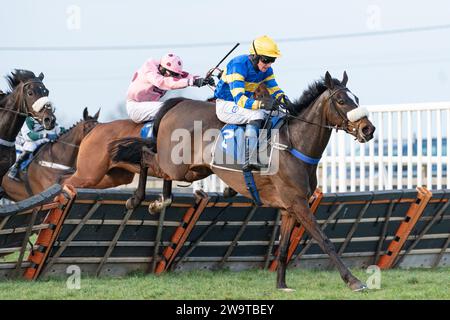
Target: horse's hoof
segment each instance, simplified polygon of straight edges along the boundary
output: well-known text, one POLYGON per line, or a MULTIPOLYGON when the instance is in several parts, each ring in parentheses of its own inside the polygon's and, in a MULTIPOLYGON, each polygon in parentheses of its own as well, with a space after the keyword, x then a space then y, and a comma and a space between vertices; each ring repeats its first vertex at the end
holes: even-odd
POLYGON ((297 290, 290 288, 278 288, 279 291, 291 293, 289 292, 294 292, 297 290))
POLYGON ((223 192, 223 196, 226 198, 230 198, 235 196, 236 194, 237 196, 237 192, 233 189, 230 187, 226 187, 223 192))
POLYGON ((130 198, 126 201, 125 205, 127 210, 131 210, 136 208, 135 207, 133 204, 133 200, 132 199, 134 198, 130 198))
POLYGON ((166 200, 163 196, 161 199, 162 205, 163 207, 167 207, 171 206, 171 205, 173 201, 173 197, 171 194, 166 200))
POLYGON ((363 292, 367 290, 368 288, 365 284, 358 280, 357 280, 349 284, 350 289, 355 292, 363 292))
POLYGON ((157 200, 149 204, 148 210, 151 215, 159 214, 162 210, 163 206, 161 202, 157 200))

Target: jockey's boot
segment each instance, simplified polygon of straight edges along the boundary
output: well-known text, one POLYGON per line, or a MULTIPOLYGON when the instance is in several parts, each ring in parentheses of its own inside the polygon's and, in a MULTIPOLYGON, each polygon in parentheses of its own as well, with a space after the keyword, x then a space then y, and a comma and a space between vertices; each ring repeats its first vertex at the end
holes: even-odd
POLYGON ((154 124, 153 122, 149 134, 146 139, 148 143, 146 146, 152 153, 157 153, 157 150, 156 146, 157 144, 153 128, 154 128, 153 125, 154 124))
POLYGON ((20 166, 22 163, 27 157, 29 153, 27 152, 22 152, 17 159, 16 162, 11 168, 8 174, 8 177, 16 181, 20 181, 19 176, 20 166))
POLYGON ((145 139, 147 140, 147 142, 146 146, 145 146, 147 150, 148 150, 155 154, 157 153, 156 143, 156 139, 152 138, 154 137, 149 137, 145 139))
POLYGON ((245 161, 243 167, 243 171, 250 171, 254 170, 259 171, 262 167, 258 160, 258 152, 257 148, 258 144, 258 131, 261 125, 262 120, 255 120, 250 122, 246 125, 245 134, 245 161))

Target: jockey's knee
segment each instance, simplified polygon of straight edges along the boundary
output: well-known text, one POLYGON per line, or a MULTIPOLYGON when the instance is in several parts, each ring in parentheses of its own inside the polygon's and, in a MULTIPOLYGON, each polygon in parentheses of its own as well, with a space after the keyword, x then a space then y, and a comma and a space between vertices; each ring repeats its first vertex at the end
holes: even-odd
POLYGON ((26 152, 30 153, 34 152, 37 148, 37 145, 33 143, 25 143, 22 149, 22 152, 26 152))
POLYGON ((248 123, 248 124, 258 128, 262 128, 261 127, 263 120, 264 119, 257 119, 255 120, 250 120, 248 123))

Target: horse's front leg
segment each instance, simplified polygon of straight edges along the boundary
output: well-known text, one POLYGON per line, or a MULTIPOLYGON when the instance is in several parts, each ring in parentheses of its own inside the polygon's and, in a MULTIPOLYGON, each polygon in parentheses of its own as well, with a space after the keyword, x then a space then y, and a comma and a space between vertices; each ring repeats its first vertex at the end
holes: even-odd
POLYGON ((319 226, 309 207, 308 203, 306 199, 301 199, 292 205, 288 210, 290 213, 295 215, 297 219, 305 229, 319 245, 323 251, 329 255, 333 263, 337 268, 340 273, 341 277, 348 286, 354 291, 360 291, 367 288, 365 284, 363 283, 353 275, 337 254, 334 246, 319 226))
POLYGON ((279 252, 277 274, 277 281, 276 285, 277 289, 280 289, 286 291, 291 291, 286 284, 286 270, 288 263, 287 259, 290 240, 290 236, 294 227, 296 220, 295 216, 290 214, 286 211, 282 210, 282 216, 280 232, 280 237, 279 252))

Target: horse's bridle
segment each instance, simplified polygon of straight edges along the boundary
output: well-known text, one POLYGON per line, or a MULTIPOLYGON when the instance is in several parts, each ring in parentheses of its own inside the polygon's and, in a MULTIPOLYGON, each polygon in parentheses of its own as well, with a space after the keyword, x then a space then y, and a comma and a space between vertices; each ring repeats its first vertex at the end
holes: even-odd
POLYGON ((330 100, 330 107, 332 107, 335 114, 337 114, 342 120, 341 124, 333 127, 333 129, 337 129, 335 131, 342 130, 348 133, 354 133, 356 129, 357 129, 353 123, 353 122, 349 121, 348 117, 344 114, 342 110, 336 106, 336 102, 333 98, 334 95, 339 92, 343 91, 351 93, 355 98, 357 106, 359 106, 359 98, 355 95, 346 87, 342 87, 336 89, 332 91, 326 99, 326 100, 330 100))
MULTIPOLYGON (((348 133, 353 133, 356 128, 353 123, 348 120, 347 116, 343 113, 341 109, 336 107, 336 103, 332 96, 341 91, 346 91, 351 93, 355 97, 356 103, 359 107, 359 101, 358 97, 351 92, 347 87, 343 87, 332 90, 327 88, 327 91, 331 91, 329 95, 324 101, 330 100, 330 107, 334 108, 334 113, 338 115, 338 117, 342 119, 341 125, 329 126, 331 125, 325 125, 309 121, 300 117, 284 112, 287 118, 291 118, 296 119, 309 124, 314 125, 331 130, 342 130, 348 133)), ((320 97, 319 95, 311 104, 312 106, 320 97)))
MULTIPOLYGON (((25 117, 30 116, 35 120, 39 120, 34 114, 28 111, 28 107, 26 104, 25 98, 24 100, 23 98, 23 102, 19 108, 19 111, 14 110, 10 109, 2 108, 1 109, 5 111, 21 115, 25 117)), ((25 95, 25 88, 30 84, 35 83, 39 83, 43 84, 42 80, 33 79, 23 83, 22 88, 22 94, 25 95)), ((54 111, 53 107, 44 106, 44 108, 50 108, 54 111)))
MULTIPOLYGON (((286 124, 287 138, 289 145, 285 148, 280 150, 292 150, 292 144, 290 136, 289 125, 289 119, 291 118, 296 119, 309 124, 314 125, 331 130, 342 130, 348 133, 353 134, 357 129, 354 125, 342 111, 341 109, 336 107, 333 97, 335 94, 341 91, 346 91, 351 93, 355 97, 356 103, 359 107, 359 100, 357 96, 352 93, 349 89, 345 87, 341 87, 333 90, 327 88, 327 91, 331 91, 329 95, 324 101, 330 100, 330 106, 335 110, 333 110, 342 120, 341 124, 333 126, 320 124, 306 120, 297 116, 292 115, 288 113, 285 113, 286 117, 286 124)), ((320 96, 314 100, 311 104, 312 106, 318 100, 320 96)))

